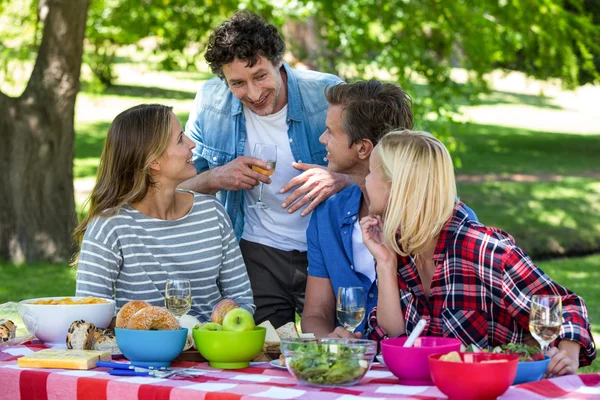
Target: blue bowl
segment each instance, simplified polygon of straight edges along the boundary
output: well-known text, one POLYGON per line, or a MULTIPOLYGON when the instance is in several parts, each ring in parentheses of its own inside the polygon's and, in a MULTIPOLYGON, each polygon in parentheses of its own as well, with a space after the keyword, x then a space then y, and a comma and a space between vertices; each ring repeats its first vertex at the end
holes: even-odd
POLYGON ((123 355, 132 362, 140 366, 169 367, 172 360, 176 358, 182 351, 185 345, 188 331, 186 328, 175 330, 135 330, 115 328, 115 332, 117 343, 123 355))
POLYGON ((519 362, 518 364, 517 373, 513 385, 518 384, 537 381, 541 379, 544 375, 546 371, 550 361, 550 357, 545 355, 545 359, 539 361, 519 362))

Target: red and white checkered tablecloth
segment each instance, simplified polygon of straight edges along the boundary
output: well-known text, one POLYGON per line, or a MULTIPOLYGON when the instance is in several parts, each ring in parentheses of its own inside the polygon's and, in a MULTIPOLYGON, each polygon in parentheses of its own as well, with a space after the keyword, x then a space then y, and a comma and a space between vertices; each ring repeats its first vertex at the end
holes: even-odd
MULTIPOLYGON (((17 361, 18 357, 47 348, 39 343, 5 348, 0 351, 0 399, 17 400, 51 399, 56 400, 124 400, 128 399, 181 400, 190 399, 223 400, 268 398, 273 399, 335 399, 340 400, 363 399, 441 399, 446 397, 434 386, 415 387, 399 385, 397 379, 383 366, 376 363, 358 385, 346 388, 328 389, 314 388, 301 385, 285 370, 273 367, 268 363, 255 363, 248 368, 239 370, 222 370, 209 367, 207 363, 175 362, 172 367, 186 367, 195 366, 203 374, 197 377, 161 379, 149 377, 122 377, 108 375, 106 367, 89 370, 73 370, 18 368, 17 361)), ((505 400, 572 399, 600 399, 600 374, 566 376, 512 387, 499 399, 505 400)))

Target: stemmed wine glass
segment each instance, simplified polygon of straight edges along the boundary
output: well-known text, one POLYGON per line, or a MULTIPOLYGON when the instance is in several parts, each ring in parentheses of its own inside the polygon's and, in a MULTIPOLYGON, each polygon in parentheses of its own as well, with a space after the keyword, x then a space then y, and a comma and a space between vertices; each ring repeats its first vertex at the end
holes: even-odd
MULTIPOLYGON (((268 176, 272 176, 275 171, 277 158, 277 147, 273 144, 268 144, 259 143, 255 144, 253 156, 256 158, 259 158, 266 162, 270 169, 266 170, 252 165, 252 169, 264 175, 268 176)), ((260 182, 260 187, 259 198, 256 203, 249 206, 251 208, 261 209, 265 209, 269 208, 262 200, 264 182, 260 182)))
POLYGON ((338 287, 336 310, 337 318, 342 326, 352 333, 354 333, 355 329, 361 324, 365 316, 365 308, 364 287, 338 287))
POLYGON ((165 303, 166 307, 178 320, 190 310, 192 301, 190 279, 168 279, 166 284, 165 293, 165 303))
POLYGON ((529 328, 530 332, 540 345, 544 355, 550 344, 556 339, 559 334, 562 323, 562 304, 560 296, 546 296, 534 295, 531 299, 531 305, 529 323, 529 328))

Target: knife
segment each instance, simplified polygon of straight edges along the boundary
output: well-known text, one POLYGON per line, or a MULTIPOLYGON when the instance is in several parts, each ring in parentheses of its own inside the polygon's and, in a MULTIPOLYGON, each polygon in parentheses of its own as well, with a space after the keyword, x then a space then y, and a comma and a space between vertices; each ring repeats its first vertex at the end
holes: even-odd
POLYGON ((160 367, 146 366, 138 365, 134 363, 124 363, 104 361, 96 361, 96 367, 101 367, 112 368, 122 370, 129 370, 144 371, 155 370, 162 371, 166 371, 169 369, 165 367, 160 367))
POLYGON ((140 371, 128 369, 112 369, 107 371, 110 375, 117 376, 149 376, 159 378, 166 378, 174 374, 178 371, 162 371, 152 370, 140 371))

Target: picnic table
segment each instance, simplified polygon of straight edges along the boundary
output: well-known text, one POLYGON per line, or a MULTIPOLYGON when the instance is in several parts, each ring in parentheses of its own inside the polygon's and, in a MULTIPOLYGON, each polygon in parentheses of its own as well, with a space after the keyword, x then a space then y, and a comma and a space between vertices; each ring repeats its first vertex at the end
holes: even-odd
MULTIPOLYGON (((164 379, 149 377, 126 377, 109 375, 106 368, 83 370, 20 368, 17 364, 17 358, 48 347, 38 343, 27 343, 19 346, 7 347, 0 350, 0 399, 16 400, 54 399, 59 400, 114 400, 138 399, 171 400, 202 399, 212 400, 257 399, 309 399, 313 400, 330 399, 346 400, 357 399, 440 399, 447 398, 434 386, 404 386, 382 365, 375 363, 360 383, 351 387, 327 389, 310 387, 299 384, 286 370, 277 368, 267 363, 252 363, 249 368, 237 370, 224 370, 212 368, 206 363, 179 361, 173 363, 172 368, 183 368, 196 367, 201 375, 191 378, 175 377, 164 379)), ((500 399, 528 400, 551 399, 600 399, 600 374, 586 374, 560 377, 511 387, 500 399)))

